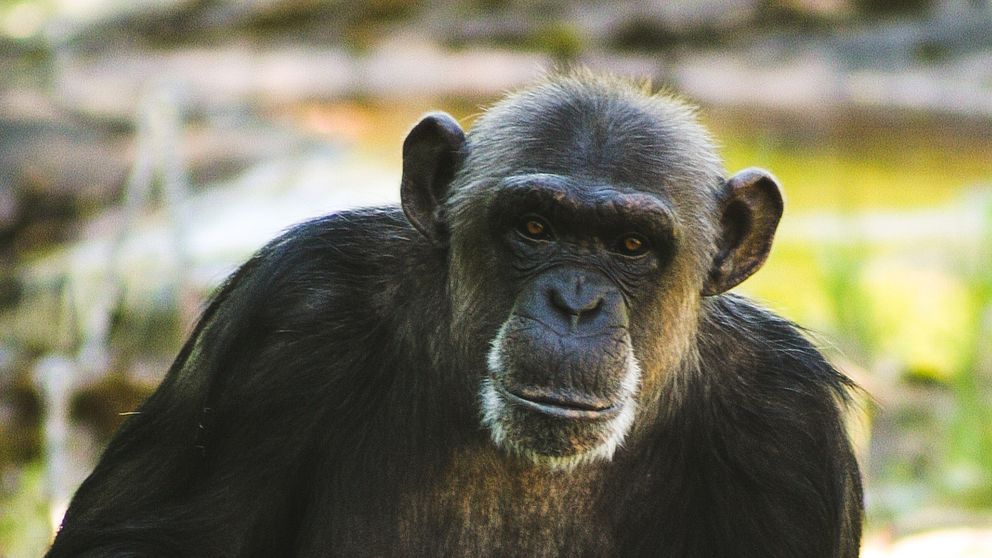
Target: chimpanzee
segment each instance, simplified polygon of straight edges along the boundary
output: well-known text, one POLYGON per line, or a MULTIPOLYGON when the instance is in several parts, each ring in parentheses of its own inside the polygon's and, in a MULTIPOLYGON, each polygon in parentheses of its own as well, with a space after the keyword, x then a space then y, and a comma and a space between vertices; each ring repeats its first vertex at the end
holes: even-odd
POLYGON ((826 361, 796 326, 739 296, 724 293, 754 272, 766 258, 784 205, 774 177, 752 168, 727 178, 709 136, 687 103, 620 79, 576 72, 553 75, 494 104, 467 134, 445 113, 427 114, 403 143, 401 206, 345 211, 296 226, 260 250, 219 289, 158 390, 125 423, 73 500, 49 556, 260 557, 283 556, 515 556, 852 557, 858 554, 862 517, 860 474, 841 418, 854 385, 826 361))

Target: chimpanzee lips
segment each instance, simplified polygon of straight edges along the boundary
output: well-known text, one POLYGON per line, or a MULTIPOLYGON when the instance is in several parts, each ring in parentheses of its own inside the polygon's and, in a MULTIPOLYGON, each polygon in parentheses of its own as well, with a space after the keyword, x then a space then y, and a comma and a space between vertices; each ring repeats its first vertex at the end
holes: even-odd
POLYGON ((518 387, 508 388, 502 385, 497 386, 509 403, 540 413, 557 417, 573 419, 601 419, 610 418, 619 413, 621 407, 603 398, 579 393, 564 393, 530 387, 518 387))
POLYGON ((483 424, 488 427, 495 444, 539 463, 567 469, 582 463, 598 459, 609 460, 622 443, 634 420, 636 409, 634 398, 640 379, 640 369, 625 328, 609 328, 594 335, 561 335, 532 320, 511 317, 500 329, 487 356, 488 377, 483 379, 480 391, 483 424))

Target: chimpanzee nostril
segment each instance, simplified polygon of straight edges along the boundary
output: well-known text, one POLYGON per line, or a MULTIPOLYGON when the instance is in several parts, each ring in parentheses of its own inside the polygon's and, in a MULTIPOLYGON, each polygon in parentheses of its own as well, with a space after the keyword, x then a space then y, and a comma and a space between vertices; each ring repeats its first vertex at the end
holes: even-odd
POLYGON ((566 314, 571 316, 580 317, 585 314, 598 310, 603 305, 603 294, 596 292, 591 292, 581 293, 579 288, 574 295, 570 296, 563 295, 560 290, 556 288, 552 288, 550 293, 552 302, 554 306, 566 314))

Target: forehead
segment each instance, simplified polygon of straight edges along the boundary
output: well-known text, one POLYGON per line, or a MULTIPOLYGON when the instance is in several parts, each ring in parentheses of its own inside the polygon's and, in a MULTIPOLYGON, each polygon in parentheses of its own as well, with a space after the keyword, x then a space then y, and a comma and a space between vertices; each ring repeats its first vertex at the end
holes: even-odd
POLYGON ((490 109, 469 134, 470 167, 487 169, 498 174, 542 173, 575 176, 597 183, 631 185, 643 191, 669 192, 673 188, 689 186, 713 187, 722 176, 722 167, 708 134, 696 121, 692 108, 667 98, 647 95, 631 88, 595 82, 566 82, 551 83, 513 95, 490 109))

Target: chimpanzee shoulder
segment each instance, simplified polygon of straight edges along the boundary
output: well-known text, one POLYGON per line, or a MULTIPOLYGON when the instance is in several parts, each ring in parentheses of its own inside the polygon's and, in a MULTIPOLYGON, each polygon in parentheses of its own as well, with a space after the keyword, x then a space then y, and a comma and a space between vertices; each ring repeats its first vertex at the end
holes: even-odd
POLYGON ((215 295, 213 306, 231 305, 239 299, 255 301, 266 300, 267 304, 257 304, 248 312, 256 329, 280 329, 289 337, 295 332, 338 337, 367 328, 386 328, 389 322, 402 318, 407 305, 413 304, 433 286, 439 284, 438 276, 444 273, 444 257, 413 229, 397 206, 343 211, 313 219, 292 227, 260 249, 215 295), (333 324, 340 324, 348 331, 339 331, 333 324), (303 326, 321 326, 308 329, 303 326))
POLYGON ((645 530, 656 533, 636 542, 635 548, 674 548, 675 555, 738 556, 857 556, 860 532, 862 487, 854 454, 846 435, 843 418, 856 386, 826 360, 798 326, 739 295, 723 295, 704 299, 698 336, 698 369, 689 375, 683 395, 685 403, 665 421, 652 447, 662 457, 662 479, 672 475, 689 481, 681 487, 659 488, 659 493, 669 493, 667 511, 655 510, 652 516, 672 523, 645 530))
POLYGON ((830 401, 829 395, 841 402, 846 402, 853 383, 831 365, 810 340, 802 328, 743 296, 729 294, 704 299, 699 335, 699 345, 704 362, 719 362, 721 371, 734 370, 749 386, 788 390, 795 393, 797 398, 810 397, 819 401, 830 401))
POLYGON ((409 224, 397 206, 342 211, 313 219, 292 227, 260 249, 246 265, 265 282, 287 279, 280 287, 308 286, 304 278, 294 277, 297 272, 322 274, 333 279, 335 286, 347 286, 354 280, 357 286, 367 287, 366 280, 384 273, 395 275, 389 281, 396 281, 395 273, 408 263, 419 261, 433 249, 409 224))
POLYGON ((348 422, 364 404, 391 383, 395 350, 388 289, 400 289, 408 279, 410 266, 417 266, 421 278, 434 257, 427 244, 403 218, 398 208, 347 210, 295 225, 260 249, 218 289, 160 387, 124 424, 94 471, 78 491, 51 556, 74 555, 89 547, 130 552, 140 547, 133 541, 154 540, 156 549, 172 549, 175 555, 226 555, 241 546, 244 553, 278 554, 293 543, 284 537, 302 512, 304 485, 321 424, 337 424, 344 433, 358 428, 348 422), (244 448, 250 448, 256 459, 243 460, 244 448), (117 537, 132 541, 115 547, 117 537), (198 508, 212 511, 197 517, 198 508))
MULTIPOLYGON (((214 384, 208 392, 215 412, 221 413, 225 402, 232 402, 247 412, 283 401, 287 408, 273 408, 276 417, 297 416, 291 409, 294 403, 313 401, 316 407, 328 397, 342 398, 376 380, 381 369, 396 371, 394 366, 381 366, 376 363, 392 362, 405 351, 398 345, 410 341, 397 333, 409 323, 413 307, 443 288, 443 257, 411 227, 397 207, 349 210, 317 218, 292 227, 262 248, 218 291, 190 342, 204 345, 191 356, 194 361, 204 354, 221 361, 210 367, 199 361, 182 366, 192 374, 209 377, 214 384), (229 356, 226 347, 237 347, 229 356)), ((422 325, 438 319, 432 316, 443 304, 417 310, 416 317, 422 325)))

